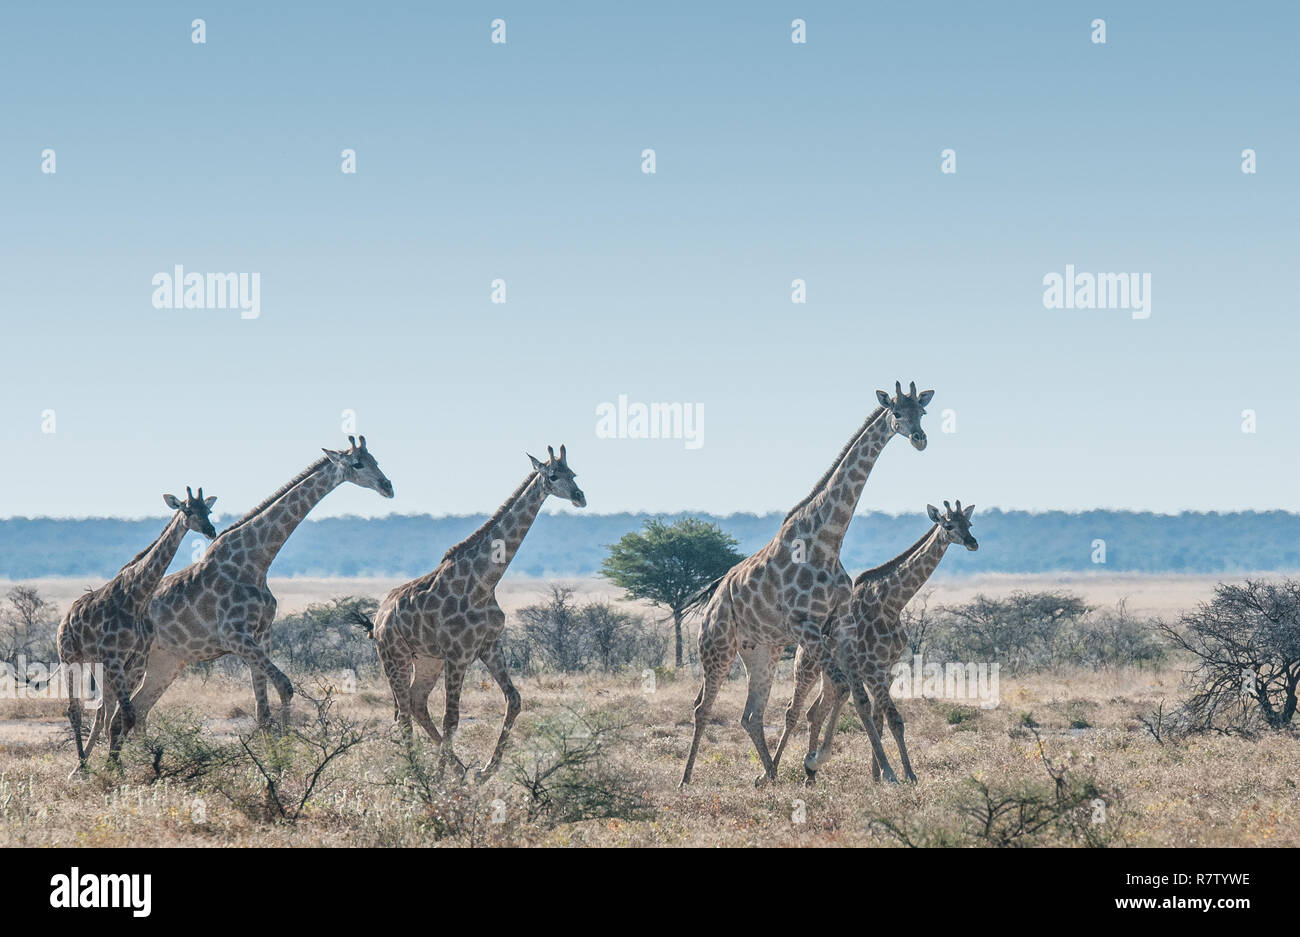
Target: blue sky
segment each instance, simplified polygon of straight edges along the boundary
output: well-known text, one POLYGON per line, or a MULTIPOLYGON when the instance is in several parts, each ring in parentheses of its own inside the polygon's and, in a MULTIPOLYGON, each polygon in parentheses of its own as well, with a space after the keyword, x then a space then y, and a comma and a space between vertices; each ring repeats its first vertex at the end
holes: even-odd
POLYGON ((349 408, 398 492, 393 502, 354 488, 331 494, 318 514, 492 511, 528 470, 525 454, 564 442, 593 510, 782 511, 801 497, 895 378, 935 389, 924 454, 896 442, 882 455, 861 508, 911 512, 945 497, 1003 509, 1295 509, 1300 411, 1295 376, 1298 159, 1296 8, 1162 3, 828 4, 799 1, 707 12, 669 1, 632 13, 609 4, 320 4, 294 8, 251 4, 28 4, 0 12, 0 268, 5 364, 0 374, 0 438, 7 450, 0 515, 161 515, 160 493, 201 484, 231 513, 249 507, 342 437, 341 412, 349 408), (1044 309, 1042 278, 1066 268, 1151 273, 1151 318, 1135 321, 1126 310, 1044 309), (151 277, 179 263, 189 271, 260 273, 261 313, 153 308, 151 277), (705 442, 596 438, 596 407, 619 397, 703 405, 705 442), (792 279, 807 280, 808 303, 790 303, 792 279), (807 44, 789 41, 793 18, 807 20, 807 44), (1242 149, 1257 150, 1258 173, 1241 173, 1242 149), (495 17, 507 20, 507 44, 489 42, 495 17), (957 173, 940 173, 942 149, 956 149, 957 173), (190 42, 194 16, 206 19, 207 43, 190 42), (357 173, 340 172, 342 149, 356 149, 357 173), (508 303, 490 302, 493 279, 506 280, 508 303), (1257 433, 1241 433, 1242 410, 1257 411, 1257 433), (1106 19, 1107 44, 1089 40, 1096 17, 1106 19), (57 173, 40 172, 44 148, 56 150, 57 173), (645 147, 656 149, 656 174, 640 172, 645 147), (956 411, 956 433, 939 431, 947 408, 956 411), (44 410, 56 411, 56 433, 41 432, 44 410))

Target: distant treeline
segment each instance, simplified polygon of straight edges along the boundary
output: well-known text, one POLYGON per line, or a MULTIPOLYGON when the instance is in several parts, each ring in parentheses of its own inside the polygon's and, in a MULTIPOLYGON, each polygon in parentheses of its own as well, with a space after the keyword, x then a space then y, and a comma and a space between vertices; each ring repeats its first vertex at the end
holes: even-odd
MULTIPOLYGON (((1300 570, 1300 515, 1286 512, 1184 513, 1177 516, 1100 510, 1079 513, 976 510, 973 531, 981 542, 978 553, 953 548, 939 575, 991 572, 1019 573, 1073 571, 1227 573, 1300 570), (1104 541, 1104 565, 1093 561, 1102 554, 1097 541, 1104 541)), ((270 570, 276 576, 415 576, 433 569, 448 548, 483 523, 487 515, 452 516, 396 515, 374 519, 349 517, 308 520, 290 538, 270 570)), ((162 517, 144 520, 20 518, 0 519, 0 579, 20 579, 58 575, 107 577, 156 537, 164 522, 162 517)), ((595 573, 612 544, 651 514, 567 514, 540 516, 513 562, 512 573, 548 577, 585 576, 595 573)), ((854 517, 841 554, 850 573, 878 564, 907 548, 931 526, 923 515, 867 513, 854 517)), ((743 553, 757 549, 778 530, 783 514, 695 515, 718 524, 738 540, 743 553)), ((197 535, 189 535, 178 554, 174 569, 190 563, 197 535)), ((667 521, 686 515, 664 514, 667 521)))

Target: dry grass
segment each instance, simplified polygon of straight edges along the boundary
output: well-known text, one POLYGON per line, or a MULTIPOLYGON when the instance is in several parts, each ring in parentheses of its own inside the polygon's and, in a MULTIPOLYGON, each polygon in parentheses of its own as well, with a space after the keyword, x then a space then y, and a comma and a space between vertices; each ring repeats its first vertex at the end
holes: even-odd
MULTIPOLYGON (((1134 716, 1178 695, 1178 673, 1122 671, 1002 680, 1002 706, 950 724, 951 701, 901 700, 919 784, 894 787, 870 782, 870 745, 854 719, 838 737, 836 752, 811 791, 799 785, 807 734, 802 729, 785 757, 779 786, 754 789, 759 764, 740 725, 744 679, 729 681, 720 698, 689 790, 676 787, 692 730, 688 721, 697 681, 686 673, 646 694, 638 674, 615 678, 541 677, 520 682, 525 705, 511 749, 521 753, 542 723, 576 708, 626 723, 631 735, 612 749, 611 760, 643 796, 644 818, 556 822, 530 817, 526 796, 505 772, 482 787, 451 784, 430 803, 412 799, 382 779, 400 763, 399 749, 386 738, 392 706, 386 688, 367 684, 337 702, 339 713, 362 724, 369 740, 342 758, 329 786, 293 825, 255 820, 203 783, 151 782, 147 755, 136 746, 121 777, 106 771, 99 750, 91 778, 67 780, 74 759, 59 702, 0 701, 0 845, 407 845, 429 843, 492 845, 712 846, 897 845, 877 820, 891 820, 923 833, 962 838, 961 806, 971 801, 973 777, 1000 791, 1048 782, 1034 736, 1023 727, 1029 713, 1053 762, 1120 795, 1106 814, 1114 844, 1137 846, 1300 846, 1300 796, 1292 777, 1300 756, 1300 739, 1274 733, 1257 741, 1210 737, 1158 744, 1134 716), (194 798, 204 800, 204 823, 194 822, 194 798), (803 823, 791 821, 802 801, 803 823)), ((167 720, 188 709, 204 716, 206 733, 220 741, 251 730, 251 692, 246 682, 185 676, 164 698, 155 714, 167 720)), ((471 764, 482 762, 494 741, 504 708, 499 691, 477 672, 467 684, 457 751, 471 764)), ((782 672, 767 715, 773 744, 790 690, 789 672, 782 672)), ((298 702, 295 711, 305 723, 309 706, 298 702)))

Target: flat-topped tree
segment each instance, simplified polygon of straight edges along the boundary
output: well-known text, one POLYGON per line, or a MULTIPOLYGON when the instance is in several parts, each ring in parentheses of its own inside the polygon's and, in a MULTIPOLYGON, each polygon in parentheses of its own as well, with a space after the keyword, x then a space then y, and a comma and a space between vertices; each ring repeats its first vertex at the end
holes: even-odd
POLYGON ((646 600, 668 609, 673 616, 675 632, 675 663, 679 668, 683 663, 682 620, 691 600, 710 582, 723 574, 744 557, 736 549, 737 541, 714 524, 695 518, 683 518, 669 525, 660 519, 647 519, 641 531, 629 532, 613 545, 601 568, 601 574, 625 590, 631 598, 646 600))

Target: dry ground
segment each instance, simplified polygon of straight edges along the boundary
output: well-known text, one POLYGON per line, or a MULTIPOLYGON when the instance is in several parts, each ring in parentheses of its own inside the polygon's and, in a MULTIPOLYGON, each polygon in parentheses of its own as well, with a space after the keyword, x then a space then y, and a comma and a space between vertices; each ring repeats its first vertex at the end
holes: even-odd
MULTIPOLYGON (((739 722, 744 693, 744 678, 731 680, 720 696, 690 789, 677 790, 691 733, 690 714, 697 683, 688 670, 662 672, 649 692, 638 673, 606 677, 533 677, 518 681, 525 705, 510 746, 513 756, 532 750, 542 723, 575 710, 609 718, 628 726, 608 758, 641 801, 640 815, 569 822, 529 816, 530 798, 506 769, 484 785, 451 784, 432 806, 413 800, 384 777, 402 759, 388 735, 392 710, 387 688, 370 679, 338 701, 337 711, 364 724, 367 741, 344 756, 327 772, 330 782, 295 824, 254 819, 205 783, 150 782, 149 753, 138 743, 128 750, 122 775, 106 770, 101 748, 88 778, 67 779, 74 758, 59 701, 0 700, 0 845, 415 845, 419 844, 705 846, 814 845, 897 845, 880 820, 903 827, 916 837, 971 842, 961 809, 974 803, 974 778, 998 793, 1048 783, 1031 721, 1054 765, 1094 780, 1106 793, 1105 829, 1112 844, 1133 846, 1300 845, 1300 797, 1295 780, 1300 738, 1276 734, 1256 741, 1211 737, 1157 743, 1135 717, 1179 696, 1179 675, 1173 667, 1160 672, 1127 670, 1001 679, 1001 705, 986 711, 943 700, 900 700, 919 784, 890 787, 870 781, 870 744, 853 717, 845 717, 834 756, 811 790, 800 785, 806 740, 802 721, 775 787, 754 788, 759 763, 739 722), (196 822, 195 798, 203 800, 202 822, 196 822)), ((188 674, 166 694, 154 715, 166 721, 192 711, 215 740, 253 731, 248 681, 217 675, 206 681, 188 674)), ((1098 602, 1128 595, 1135 611, 1169 612, 1208 596, 1212 580, 1096 580, 1059 583, 1098 602)), ((467 684, 457 750, 472 764, 482 762, 495 738, 505 706, 496 687, 477 671, 467 684)), ((373 581, 289 582, 276 585, 284 611, 331 595, 385 591, 373 581)), ((951 580, 938 584, 936 600, 947 601, 982 590, 1043 587, 1059 580, 1017 578, 1007 582, 951 580)), ((789 662, 784 662, 767 716, 769 740, 775 744, 791 689, 789 662)), ((517 582, 503 591, 503 605, 516 606, 536 599, 539 583, 517 582)), ((310 705, 299 700, 294 715, 305 723, 310 705)), ((442 694, 433 696, 434 721, 441 721, 442 694)), ((295 674, 313 692, 312 678, 295 674)), ((1042 842, 1064 841, 1049 832, 1042 842)))
MULTIPOLYGON (((954 603, 964 601, 977 593, 1000 597, 1014 590, 1065 590, 1082 596, 1087 602, 1110 606, 1120 599, 1127 599, 1129 610, 1137 614, 1173 615, 1209 598, 1221 576, 1116 574, 1072 574, 936 576, 927 587, 934 603, 954 603)), ((367 595, 379 599, 407 580, 396 578, 325 578, 293 577, 270 579, 270 587, 277 598, 279 615, 294 614, 312 602, 321 602, 340 595, 367 595)), ((498 599, 508 616, 523 605, 538 601, 551 583, 530 577, 508 576, 497 588, 498 599)), ((38 588, 41 594, 65 610, 84 590, 103 584, 94 578, 58 577, 23 581, 38 588)), ((573 588, 580 598, 621 601, 622 591, 603 578, 577 578, 556 581, 573 588)), ((0 578, 0 596, 15 583, 0 578)))

